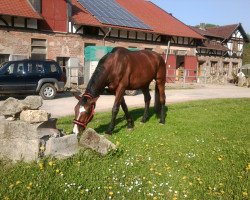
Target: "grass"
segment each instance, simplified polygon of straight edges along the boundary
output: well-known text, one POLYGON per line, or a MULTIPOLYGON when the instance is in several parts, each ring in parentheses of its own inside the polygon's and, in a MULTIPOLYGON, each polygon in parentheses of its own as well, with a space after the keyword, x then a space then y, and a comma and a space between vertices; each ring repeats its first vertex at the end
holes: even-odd
MULTIPOLYGON (((158 124, 158 120, 155 116, 153 110, 150 110, 151 116, 150 120, 144 124, 139 124, 143 112, 142 108, 130 111, 135 120, 135 129, 131 132, 127 131, 121 110, 118 119, 118 124, 113 135, 109 139, 118 145, 118 149, 103 157, 89 150, 85 150, 71 158, 64 160, 59 160, 48 158, 28 164, 20 162, 13 166, 7 165, 4 161, 0 161, 0 199, 98 199, 129 199, 133 200, 158 199, 223 199, 227 200, 234 199, 249 199, 250 183, 249 179, 250 165, 250 125, 249 121, 250 107, 250 99, 226 99, 222 100, 213 100, 199 101, 169 105, 168 109, 167 124, 163 126, 158 124)), ((107 128, 111 113, 96 113, 95 117, 89 125, 102 135, 107 128)), ((60 118, 57 125, 69 132, 72 128, 72 117, 60 118)))

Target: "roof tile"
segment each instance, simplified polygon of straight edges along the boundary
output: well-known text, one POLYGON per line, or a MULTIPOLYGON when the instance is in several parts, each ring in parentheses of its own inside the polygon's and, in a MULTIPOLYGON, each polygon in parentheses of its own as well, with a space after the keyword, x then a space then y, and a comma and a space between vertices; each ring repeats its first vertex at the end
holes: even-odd
POLYGON ((3 15, 17 16, 22 17, 29 18, 42 19, 42 17, 36 12, 28 1, 29 0, 1 0, 0 3, 0 14, 3 15))
MULTIPOLYGON (((165 35, 181 36, 200 39, 204 39, 203 36, 196 32, 180 21, 171 15, 154 4, 148 1, 144 0, 116 0, 121 6, 137 17, 154 30, 142 30, 148 32, 153 32, 165 35)), ((106 26, 110 27, 109 25, 100 23, 97 19, 93 16, 83 7, 76 0, 72 0, 73 8, 73 13, 72 17, 73 21, 79 24, 83 24, 95 26, 106 26)), ((123 29, 136 29, 134 28, 125 27, 117 26, 111 26, 111 27, 115 27, 123 29)))

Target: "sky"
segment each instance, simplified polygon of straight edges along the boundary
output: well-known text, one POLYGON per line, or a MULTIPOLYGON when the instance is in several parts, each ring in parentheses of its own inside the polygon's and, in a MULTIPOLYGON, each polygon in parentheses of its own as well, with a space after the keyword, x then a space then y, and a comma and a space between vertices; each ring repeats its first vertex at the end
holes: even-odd
POLYGON ((220 26, 241 23, 246 33, 250 34, 250 0, 149 0, 160 7, 169 13, 172 13, 173 16, 187 25, 195 26, 201 23, 220 25, 220 26))

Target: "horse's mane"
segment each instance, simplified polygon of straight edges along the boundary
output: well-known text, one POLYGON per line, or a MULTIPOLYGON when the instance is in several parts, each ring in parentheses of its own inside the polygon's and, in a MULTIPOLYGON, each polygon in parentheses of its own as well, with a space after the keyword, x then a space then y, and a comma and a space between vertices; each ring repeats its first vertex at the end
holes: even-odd
POLYGON ((98 64, 90 80, 89 81, 88 86, 87 84, 86 92, 90 93, 93 97, 96 97, 100 95, 104 90, 106 85, 106 81, 104 76, 105 70, 104 64, 107 58, 112 54, 120 50, 121 51, 128 51, 126 48, 122 47, 114 47, 111 52, 106 54, 106 55, 102 57, 98 63, 98 64))
POLYGON ((101 60, 99 61, 97 66, 87 86, 86 91, 90 93, 93 97, 96 97, 100 95, 100 93, 102 93, 106 85, 105 84, 105 83, 100 83, 100 78, 104 72, 105 71, 104 64, 106 60, 109 56, 112 53, 109 53, 107 54, 101 58, 101 60), (96 85, 101 85, 102 84, 103 88, 96 87, 98 86, 96 85))

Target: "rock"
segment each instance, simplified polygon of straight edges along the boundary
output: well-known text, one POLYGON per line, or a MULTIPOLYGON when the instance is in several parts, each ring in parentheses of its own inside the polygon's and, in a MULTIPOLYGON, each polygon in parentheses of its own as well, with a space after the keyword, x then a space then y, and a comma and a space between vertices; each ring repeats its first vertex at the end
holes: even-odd
POLYGON ((12 116, 18 114, 16 113, 20 113, 23 109, 23 104, 18 100, 14 98, 11 97, 9 98, 2 103, 0 107, 0 115, 8 116, 12 116))
POLYGON ((36 123, 48 121, 49 117, 48 113, 46 111, 42 110, 25 110, 21 112, 20 116, 20 120, 23 121, 30 123, 36 123))
POLYGON ((26 109, 35 110, 39 109, 42 106, 43 102, 42 97, 40 96, 27 96, 23 101, 22 99, 22 103, 26 109))
POLYGON ((57 158, 66 158, 75 154, 78 153, 79 148, 78 147, 78 140, 76 135, 74 134, 70 134, 72 135, 68 135, 61 137, 56 137, 58 138, 52 137, 46 142, 44 155, 47 156, 53 156, 57 158))
POLYGON ((114 144, 103 136, 100 135, 95 132, 95 130, 88 128, 83 134, 80 139, 79 144, 81 146, 87 148, 89 148, 101 154, 101 155, 105 155, 110 151, 108 150, 116 149, 116 148, 115 144, 114 144))
POLYGON ((11 140, 5 139, 0 139, 0 158, 7 158, 13 161, 21 161, 19 160, 28 161, 32 161, 38 159, 39 151, 39 143, 40 145, 39 139, 28 140, 26 139, 16 138, 11 140))
MULTIPOLYGON (((16 139, 25 139, 30 140, 39 139, 45 136, 53 136, 55 135, 54 131, 50 131, 52 130, 48 128, 39 128, 44 126, 46 127, 47 122, 38 123, 32 124, 26 122, 20 121, 10 121, 4 120, 6 121, 0 121, 0 140, 5 139, 9 140, 16 139)), ((0 151, 1 149, 2 148, 4 148, 4 146, 2 147, 1 144, 0 143, 0 151)))
POLYGON ((1 104, 0 109, 0 115, 9 116, 13 116, 18 114, 25 110, 29 109, 30 110, 35 110, 41 107, 42 105, 42 98, 39 96, 28 96, 23 100, 19 100, 11 97, 6 100, 1 104))

